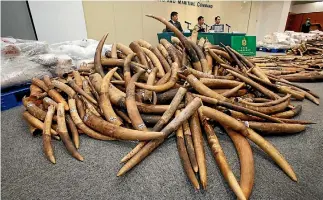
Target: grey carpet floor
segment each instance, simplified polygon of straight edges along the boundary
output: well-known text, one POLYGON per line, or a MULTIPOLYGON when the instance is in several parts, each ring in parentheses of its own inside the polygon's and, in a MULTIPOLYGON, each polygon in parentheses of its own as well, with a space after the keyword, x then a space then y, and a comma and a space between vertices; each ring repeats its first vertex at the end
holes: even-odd
MULTIPOLYGON (((205 142, 208 174, 208 187, 206 191, 195 192, 185 175, 177 152, 175 138, 171 138, 135 168, 123 177, 116 177, 116 173, 121 166, 118 161, 134 147, 136 143, 126 142, 107 142, 95 140, 81 135, 81 146, 79 151, 85 158, 85 162, 80 162, 70 156, 60 141, 53 141, 57 164, 53 165, 45 158, 42 152, 42 142, 41 137, 33 137, 29 134, 27 125, 21 117, 22 107, 18 107, 2 112, 1 131, 1 199, 235 199, 234 195, 223 178, 205 142)), ((257 147, 252 145, 255 162, 255 183, 252 194, 250 199, 323 199, 323 118, 323 106, 317 106, 307 100, 302 101, 303 109, 299 119, 315 121, 319 124, 309 126, 303 133, 287 136, 265 137, 275 145, 293 167, 299 179, 298 183, 291 181, 268 156, 257 147)), ((235 175, 239 178, 239 164, 237 155, 229 137, 216 128, 222 147, 235 175)), ((323 96, 322 84, 308 84, 304 85, 323 96)))

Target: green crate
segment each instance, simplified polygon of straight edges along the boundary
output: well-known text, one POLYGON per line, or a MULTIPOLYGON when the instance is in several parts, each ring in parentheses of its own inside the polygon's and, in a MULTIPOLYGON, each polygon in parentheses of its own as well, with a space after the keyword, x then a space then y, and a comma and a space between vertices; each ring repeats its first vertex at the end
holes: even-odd
POLYGON ((231 47, 235 50, 241 54, 245 56, 256 56, 256 36, 233 36, 231 39, 231 47))

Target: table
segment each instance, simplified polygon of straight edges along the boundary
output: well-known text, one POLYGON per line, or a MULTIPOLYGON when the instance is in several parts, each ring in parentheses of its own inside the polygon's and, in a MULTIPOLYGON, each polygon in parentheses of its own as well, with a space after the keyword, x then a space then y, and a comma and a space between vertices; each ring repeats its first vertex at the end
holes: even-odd
MULTIPOLYGON (((209 40, 208 41, 212 44, 214 44, 218 45, 221 43, 223 43, 225 45, 231 46, 231 37, 234 36, 244 36, 247 34, 243 33, 198 33, 198 39, 200 39, 202 37, 209 40)), ((163 38, 170 42, 171 42, 171 37, 175 35, 174 34, 173 32, 162 32, 164 33, 159 33, 157 34, 158 38, 158 41, 163 38)), ((184 36, 188 37, 191 36, 191 33, 184 33, 183 32, 184 36)))

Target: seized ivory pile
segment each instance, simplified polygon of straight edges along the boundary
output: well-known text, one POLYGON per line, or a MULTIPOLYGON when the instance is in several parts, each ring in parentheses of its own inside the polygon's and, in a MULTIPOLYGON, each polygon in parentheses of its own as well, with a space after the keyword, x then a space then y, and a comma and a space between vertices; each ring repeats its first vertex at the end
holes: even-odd
MULTIPOLYGON (((323 65, 323 48, 322 50, 322 54, 320 55, 293 56, 289 55, 261 57, 255 57, 250 59, 255 65, 261 68, 263 72, 267 75, 270 80, 275 82, 280 81, 287 83, 287 81, 294 82, 319 82, 323 81, 323 70, 322 72, 323 65), (277 80, 281 78, 283 80, 277 80)), ((292 88, 296 90, 298 89, 292 88)))
POLYGON ((302 56, 306 54, 307 55, 322 55, 323 53, 323 36, 321 36, 317 38, 312 40, 309 40, 305 42, 303 42, 299 45, 297 45, 287 52, 287 54, 301 55, 302 56))
MULTIPOLYGON (((319 38, 317 39, 308 41, 297 46, 286 53, 290 55, 283 55, 263 57, 255 57, 250 59, 255 65, 261 68, 271 81, 276 81, 276 83, 278 79, 284 79, 281 81, 300 82, 310 82, 323 81, 323 74, 322 70, 323 66, 323 38, 319 38)), ((298 90, 297 87, 292 89, 298 90)))
MULTIPOLYGON (((128 47, 119 43, 113 44, 111 51, 106 52, 105 57, 101 57, 102 47, 107 37, 107 33, 101 40, 96 50, 93 66, 85 66, 62 77, 52 78, 45 76, 42 80, 34 78, 30 87, 30 96, 23 99, 25 110, 23 116, 30 126, 32 132, 42 130, 44 154, 52 163, 56 162, 51 142, 52 138, 62 140, 68 151, 75 158, 83 162, 83 157, 77 150, 80 146, 80 133, 99 140, 127 140, 138 141, 138 145, 121 160, 124 164, 116 176, 122 176, 143 160, 174 133, 176 134, 178 151, 185 172, 196 190, 207 188, 207 174, 203 135, 204 134, 222 173, 229 186, 240 200, 249 198, 253 187, 255 170, 253 156, 249 142, 253 142, 273 159, 276 163, 293 181, 297 181, 296 174, 286 160, 273 145, 260 135, 280 135, 297 133, 306 129, 305 125, 313 122, 290 119, 300 113, 302 106, 292 106, 291 101, 307 98, 319 105, 318 96, 312 91, 279 77, 269 76, 266 63, 271 63, 271 58, 254 58, 249 60, 229 47, 221 47, 210 44, 202 38, 197 42, 197 33, 193 33, 191 38, 186 38, 172 25, 163 18, 148 15, 164 24, 176 34, 172 39, 173 45, 163 38, 156 47, 143 40, 134 41, 128 47), (213 127, 220 126, 224 128, 234 144, 240 159, 240 183, 232 172, 213 127)), ((297 60, 305 57, 293 57, 297 60)))

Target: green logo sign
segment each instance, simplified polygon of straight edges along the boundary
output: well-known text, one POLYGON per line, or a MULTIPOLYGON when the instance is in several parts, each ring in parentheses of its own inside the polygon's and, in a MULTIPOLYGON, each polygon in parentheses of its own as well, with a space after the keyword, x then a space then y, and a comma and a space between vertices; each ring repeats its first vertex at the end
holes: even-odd
POLYGON ((245 56, 255 56, 256 54, 256 36, 232 36, 231 39, 231 47, 235 50, 241 54, 245 56))
POLYGON ((242 46, 247 46, 247 42, 246 38, 243 38, 242 42, 242 46))

